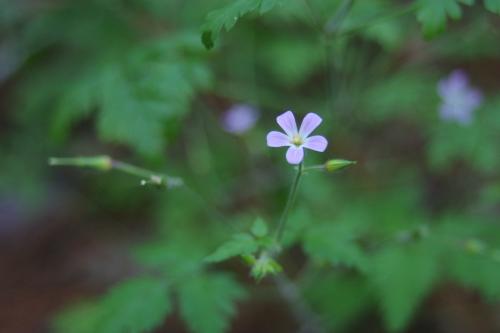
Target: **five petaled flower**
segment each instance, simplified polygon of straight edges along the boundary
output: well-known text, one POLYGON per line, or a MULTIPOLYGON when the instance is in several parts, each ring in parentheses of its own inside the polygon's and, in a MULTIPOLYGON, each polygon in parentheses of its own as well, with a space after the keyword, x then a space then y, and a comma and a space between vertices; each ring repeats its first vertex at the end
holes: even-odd
POLYGON ((325 151, 328 143, 325 137, 319 135, 309 136, 320 124, 322 121, 321 117, 314 113, 309 113, 305 116, 299 129, 297 129, 297 125, 293 114, 290 110, 277 117, 277 122, 286 134, 280 132, 274 131, 269 132, 267 136, 267 145, 270 147, 289 147, 286 154, 287 161, 291 164, 298 164, 302 162, 304 156, 304 152, 303 148, 305 148, 320 152, 325 151))
POLYGON ((439 110, 442 119, 449 121, 455 121, 464 125, 470 123, 475 109, 479 107, 482 101, 482 95, 480 91, 474 88, 469 85, 468 78, 464 71, 460 70, 454 70, 448 77, 439 81, 438 88, 438 93, 442 99, 442 103, 439 110))

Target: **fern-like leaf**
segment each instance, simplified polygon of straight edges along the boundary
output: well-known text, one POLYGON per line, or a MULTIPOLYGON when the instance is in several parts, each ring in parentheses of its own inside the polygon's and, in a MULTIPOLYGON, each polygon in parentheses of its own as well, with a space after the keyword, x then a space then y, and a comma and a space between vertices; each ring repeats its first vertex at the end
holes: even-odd
POLYGON ((179 287, 179 295, 181 316, 190 330, 194 333, 221 333, 226 331, 229 326, 231 317, 236 314, 235 302, 244 298, 245 292, 242 286, 235 280, 228 275, 220 274, 202 274, 182 281, 179 287))
POLYGON ((236 0, 224 7, 213 11, 208 14, 206 21, 203 27, 202 41, 206 48, 210 49, 214 46, 214 42, 217 38, 220 32, 224 29, 228 31, 234 27, 234 26, 241 17, 251 12, 257 12, 262 15, 283 2, 283 0, 236 0))
POLYGON ((114 287, 104 296, 96 302, 83 304, 61 313, 55 321, 55 328, 57 332, 66 333, 137 333, 150 331, 162 323, 171 310, 171 305, 166 284, 161 280, 145 277, 131 279, 121 283, 114 287))

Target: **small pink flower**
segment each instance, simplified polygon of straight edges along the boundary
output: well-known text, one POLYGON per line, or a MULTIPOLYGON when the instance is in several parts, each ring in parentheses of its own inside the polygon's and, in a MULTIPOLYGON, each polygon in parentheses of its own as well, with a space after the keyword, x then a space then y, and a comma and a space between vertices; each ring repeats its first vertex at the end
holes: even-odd
POLYGON ((299 129, 297 131, 297 125, 293 114, 290 110, 277 117, 277 122, 284 131, 285 133, 274 131, 269 132, 267 136, 267 145, 270 147, 289 147, 286 154, 287 161, 291 164, 298 164, 302 162, 304 156, 304 152, 303 148, 305 148, 320 152, 325 151, 328 143, 325 137, 319 135, 309 136, 320 124, 322 121, 321 117, 314 113, 309 113, 305 116, 299 129))

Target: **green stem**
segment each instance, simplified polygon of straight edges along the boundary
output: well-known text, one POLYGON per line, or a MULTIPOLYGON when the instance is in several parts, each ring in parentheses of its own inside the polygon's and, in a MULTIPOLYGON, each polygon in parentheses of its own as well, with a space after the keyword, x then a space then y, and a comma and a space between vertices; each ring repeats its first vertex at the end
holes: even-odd
POLYGON ((132 165, 121 161, 113 160, 112 163, 112 168, 135 176, 143 178, 148 179, 156 177, 163 179, 169 178, 165 175, 161 175, 152 171, 132 165))
POLYGON ((112 160, 112 168, 144 179, 146 181, 148 181, 155 185, 162 185, 168 187, 174 187, 182 185, 182 181, 180 178, 172 177, 162 174, 157 173, 146 169, 142 168, 120 161, 116 160, 112 160))
POLYGON ((314 165, 306 167, 303 168, 303 173, 310 171, 324 171, 325 169, 325 165, 323 164, 319 165, 314 165))
POLYGON ((135 166, 121 161, 115 160, 105 155, 100 156, 79 157, 59 158, 53 157, 49 159, 49 164, 53 166, 64 166, 87 167, 96 169, 102 171, 116 170, 135 176, 142 178, 146 182, 156 185, 170 187, 175 187, 183 185, 182 178, 172 177, 135 166))
POLYGON ((275 239, 277 244, 280 244, 284 231, 286 223, 288 218, 289 212, 295 200, 300 179, 303 172, 303 165, 304 164, 300 163, 293 183, 288 197, 287 202, 280 218, 276 232, 275 239))

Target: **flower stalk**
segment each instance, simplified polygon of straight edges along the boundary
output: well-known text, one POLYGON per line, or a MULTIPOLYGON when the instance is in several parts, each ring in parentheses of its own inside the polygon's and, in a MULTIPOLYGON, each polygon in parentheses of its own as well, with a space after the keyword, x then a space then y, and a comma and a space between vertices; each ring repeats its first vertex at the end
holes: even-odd
POLYGON ((150 184, 158 186, 164 186, 168 188, 178 187, 183 185, 183 182, 181 178, 173 177, 163 174, 158 173, 142 168, 117 160, 115 160, 108 156, 105 155, 101 156, 79 157, 60 158, 54 157, 49 159, 49 165, 54 166, 64 166, 87 167, 103 171, 116 170, 135 176, 142 178, 141 184, 145 185, 150 184))

